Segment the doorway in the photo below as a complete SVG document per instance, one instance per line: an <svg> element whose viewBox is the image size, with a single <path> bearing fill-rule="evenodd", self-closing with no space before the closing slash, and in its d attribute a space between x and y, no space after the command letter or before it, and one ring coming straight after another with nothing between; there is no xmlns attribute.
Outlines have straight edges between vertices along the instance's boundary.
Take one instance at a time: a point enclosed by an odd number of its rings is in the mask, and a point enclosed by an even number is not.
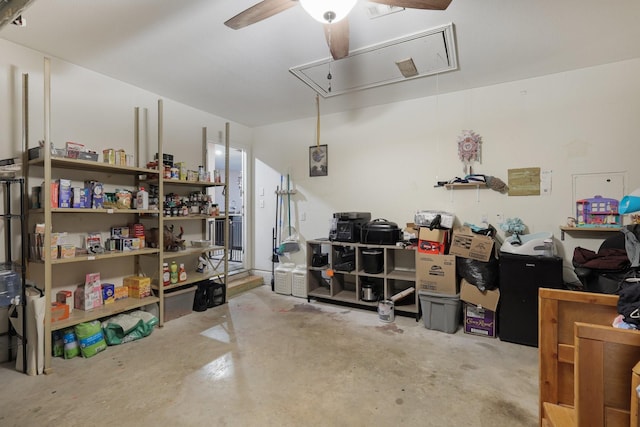
<svg viewBox="0 0 640 427"><path fill-rule="evenodd" d="M213 196L214 203L218 204L221 215L228 215L230 220L229 237L229 270L231 274L246 270L245 261L246 235L245 207L246 203L245 197L246 193L246 152L241 149L229 147L229 181L227 186L229 206L225 206L225 196L221 187L215 187L209 190ZM214 176L218 172L223 178L225 175L225 145L208 142L208 162L210 175ZM224 218L218 218L212 221L214 241L214 245L224 245Z"/></svg>

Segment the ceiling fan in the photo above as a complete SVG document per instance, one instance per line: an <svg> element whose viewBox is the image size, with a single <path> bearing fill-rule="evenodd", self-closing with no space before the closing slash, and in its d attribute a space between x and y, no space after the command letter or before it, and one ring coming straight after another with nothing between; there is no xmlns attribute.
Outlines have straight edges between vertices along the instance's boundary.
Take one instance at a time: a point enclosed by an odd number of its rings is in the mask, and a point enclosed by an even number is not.
<svg viewBox="0 0 640 427"><path fill-rule="evenodd" d="M347 16L358 0L263 0L226 21L225 25L233 29L239 29L263 20L297 5L298 2L315 19L324 24L325 35L332 57L337 60L346 57L349 53L349 28ZM453 0L368 0L376 3L405 8L436 10L445 10Z"/></svg>

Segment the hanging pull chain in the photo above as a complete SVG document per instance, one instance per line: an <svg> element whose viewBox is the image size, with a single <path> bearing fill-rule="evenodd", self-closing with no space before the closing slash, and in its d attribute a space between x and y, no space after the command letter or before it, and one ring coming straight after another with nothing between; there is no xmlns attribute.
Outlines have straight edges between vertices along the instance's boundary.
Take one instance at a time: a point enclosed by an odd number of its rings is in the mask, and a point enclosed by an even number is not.
<svg viewBox="0 0 640 427"><path fill-rule="evenodd" d="M330 53L330 57L328 75L327 74L328 84L328 91L330 94L332 89L331 82L332 78L331 67L333 60L333 55L331 50L332 34L331 30L332 28L332 19L329 19L328 28L328 42Z"/></svg>
<svg viewBox="0 0 640 427"><path fill-rule="evenodd" d="M320 95L316 94L316 99L317 119L317 126L316 133L317 145L319 148L320 144L320 111L319 96Z"/></svg>

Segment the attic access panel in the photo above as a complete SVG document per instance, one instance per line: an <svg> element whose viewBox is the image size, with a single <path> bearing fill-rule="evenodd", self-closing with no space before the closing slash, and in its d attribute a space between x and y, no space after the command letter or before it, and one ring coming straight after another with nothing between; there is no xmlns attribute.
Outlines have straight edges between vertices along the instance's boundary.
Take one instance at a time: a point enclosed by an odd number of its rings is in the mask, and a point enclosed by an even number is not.
<svg viewBox="0 0 640 427"><path fill-rule="evenodd" d="M325 98L402 81L410 80L457 69L457 57L452 22L446 25L367 47L352 51L347 57L337 60L325 59L291 68L289 71ZM396 63L405 61L412 58L418 73L414 76L404 77ZM329 67L332 75L330 93L328 79Z"/></svg>

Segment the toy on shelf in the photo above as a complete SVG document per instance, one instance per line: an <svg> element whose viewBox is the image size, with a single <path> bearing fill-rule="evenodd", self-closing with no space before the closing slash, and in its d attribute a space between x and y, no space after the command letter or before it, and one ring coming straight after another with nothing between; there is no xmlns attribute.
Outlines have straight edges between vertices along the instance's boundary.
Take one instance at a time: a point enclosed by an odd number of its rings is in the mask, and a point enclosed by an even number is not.
<svg viewBox="0 0 640 427"><path fill-rule="evenodd" d="M621 227L621 217L618 210L619 202L617 199L607 198L597 195L593 198L581 199L576 201L576 226L581 227Z"/></svg>

